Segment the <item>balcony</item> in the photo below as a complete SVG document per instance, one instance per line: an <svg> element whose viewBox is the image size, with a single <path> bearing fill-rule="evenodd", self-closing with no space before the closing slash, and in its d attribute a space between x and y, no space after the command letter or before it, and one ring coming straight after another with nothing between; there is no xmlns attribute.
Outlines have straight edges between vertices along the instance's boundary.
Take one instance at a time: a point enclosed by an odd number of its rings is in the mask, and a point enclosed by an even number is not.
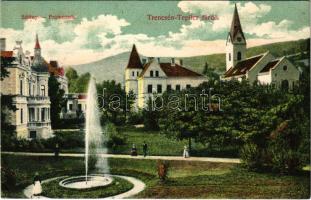
<svg viewBox="0 0 311 200"><path fill-rule="evenodd" d="M28 122L28 127L31 128L46 127L51 126L51 123L49 122Z"/></svg>
<svg viewBox="0 0 311 200"><path fill-rule="evenodd" d="M31 96L27 97L28 104L50 104L50 100L48 96Z"/></svg>

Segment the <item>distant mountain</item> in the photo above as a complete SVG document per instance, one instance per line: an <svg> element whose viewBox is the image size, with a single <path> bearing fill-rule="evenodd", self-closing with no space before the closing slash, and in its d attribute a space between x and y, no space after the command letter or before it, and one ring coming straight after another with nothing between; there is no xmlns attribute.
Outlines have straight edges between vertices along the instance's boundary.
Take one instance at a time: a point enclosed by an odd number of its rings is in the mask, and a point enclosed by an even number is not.
<svg viewBox="0 0 311 200"><path fill-rule="evenodd" d="M123 84L124 84L124 71L129 59L130 52L127 52L99 60L91 63L73 66L77 70L79 74L89 72L94 75L97 81L110 80L114 80ZM247 57L253 56L268 51L270 51L274 56L279 57L286 55L290 55L300 53L305 51L309 51L309 45L310 39L303 39L301 40L275 43L254 47L247 49ZM219 73L223 73L225 70L225 53L221 54L215 54L202 56L186 57L182 58L183 60L184 66L200 73L201 73L206 62L208 63L209 67L213 68ZM169 62L170 58L160 58L162 62ZM146 58L142 54L140 59Z"/></svg>
<svg viewBox="0 0 311 200"><path fill-rule="evenodd" d="M95 76L95 77L98 83L104 80L115 80L115 81L123 84L124 80L124 71L127 65L130 53L131 52L125 52L120 54L102 59L97 61L85 64L71 66L80 74L82 74L88 72Z"/></svg>

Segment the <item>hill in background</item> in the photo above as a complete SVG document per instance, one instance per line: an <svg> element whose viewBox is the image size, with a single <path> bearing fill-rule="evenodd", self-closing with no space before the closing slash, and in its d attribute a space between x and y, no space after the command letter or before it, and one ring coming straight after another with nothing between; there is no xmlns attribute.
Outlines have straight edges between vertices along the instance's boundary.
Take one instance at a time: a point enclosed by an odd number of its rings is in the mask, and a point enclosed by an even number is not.
<svg viewBox="0 0 311 200"><path fill-rule="evenodd" d="M100 82L104 80L114 80L119 83L124 84L124 71L129 59L130 52L126 52L110 57L99 60L95 62L80 65L72 66L80 74L88 72L95 76L96 80ZM299 55L303 52L309 52L310 49L309 44L311 39L303 39L301 40L275 43L254 47L247 49L246 57L248 57L263 53L269 50L274 56L279 57L286 55ZM184 66L200 73L202 72L206 61L211 69L212 68L221 75L225 70L225 54L223 53L221 54L215 54L202 56L186 57L182 58L183 60ZM169 62L169 58L161 58L161 62ZM302 54L307 58L310 56L307 54ZM145 58L142 54L140 58Z"/></svg>

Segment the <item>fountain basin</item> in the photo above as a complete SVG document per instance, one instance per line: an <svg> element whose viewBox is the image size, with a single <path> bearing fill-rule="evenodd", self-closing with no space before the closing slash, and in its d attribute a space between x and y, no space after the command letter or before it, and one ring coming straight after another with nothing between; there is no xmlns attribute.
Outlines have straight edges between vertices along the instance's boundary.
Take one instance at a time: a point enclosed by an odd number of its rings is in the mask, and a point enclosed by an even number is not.
<svg viewBox="0 0 311 200"><path fill-rule="evenodd" d="M80 176L70 177L63 180L59 182L59 185L62 187L73 189L87 189L91 188L107 186L111 184L113 182L113 178L107 176L93 175L88 175L87 178L87 182L86 180L86 176Z"/></svg>

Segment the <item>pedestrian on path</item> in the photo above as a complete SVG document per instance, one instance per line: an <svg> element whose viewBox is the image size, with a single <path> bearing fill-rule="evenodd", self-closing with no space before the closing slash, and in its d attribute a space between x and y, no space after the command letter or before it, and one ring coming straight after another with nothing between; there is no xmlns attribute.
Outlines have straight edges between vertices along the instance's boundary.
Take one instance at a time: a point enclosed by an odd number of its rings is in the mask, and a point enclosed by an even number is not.
<svg viewBox="0 0 311 200"><path fill-rule="evenodd" d="M187 146L185 144L183 152L183 156L184 158L188 158L189 156L189 151Z"/></svg>
<svg viewBox="0 0 311 200"><path fill-rule="evenodd" d="M57 143L55 144L54 155L56 159L59 157L60 147L59 149L59 144Z"/></svg>
<svg viewBox="0 0 311 200"><path fill-rule="evenodd" d="M147 156L148 146L144 140L143 147L144 158L145 157Z"/></svg>
<svg viewBox="0 0 311 200"><path fill-rule="evenodd" d="M41 179L38 172L36 172L35 175L33 183L34 186L33 187L32 197L35 196L40 196L42 192Z"/></svg>
<svg viewBox="0 0 311 200"><path fill-rule="evenodd" d="M133 144L131 151L131 156L137 156L137 149L135 144Z"/></svg>

